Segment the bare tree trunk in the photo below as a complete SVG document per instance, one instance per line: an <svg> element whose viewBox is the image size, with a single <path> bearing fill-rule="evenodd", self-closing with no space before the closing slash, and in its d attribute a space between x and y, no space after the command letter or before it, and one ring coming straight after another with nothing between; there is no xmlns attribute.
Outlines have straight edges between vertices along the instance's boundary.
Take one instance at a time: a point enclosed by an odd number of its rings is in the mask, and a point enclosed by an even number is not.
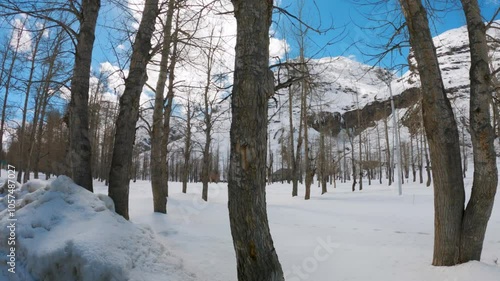
<svg viewBox="0 0 500 281"><path fill-rule="evenodd" d="M392 183L392 167L391 156L388 129L387 118L385 118L384 121L384 126L386 145L386 169L388 177L388 185L390 186Z"/></svg>
<svg viewBox="0 0 500 281"><path fill-rule="evenodd" d="M412 133L410 136L410 152L412 172L413 178L413 182L416 182L416 167L415 162L414 151L413 144L414 136Z"/></svg>
<svg viewBox="0 0 500 281"><path fill-rule="evenodd" d="M46 115L46 110L48 102L48 98L49 92L47 92L43 94L44 98L44 100L42 100L42 105L38 127L36 135L35 149L34 154L34 165L33 170L34 174L34 178L37 179L39 178L39 166L41 155L42 140L45 115Z"/></svg>
<svg viewBox="0 0 500 281"><path fill-rule="evenodd" d="M348 172L346 171L348 170L347 165L347 158L345 142L345 137L342 138L343 148L343 182L346 183L347 177Z"/></svg>
<svg viewBox="0 0 500 281"><path fill-rule="evenodd" d="M101 0L82 0L80 24L75 56L75 61L71 83L71 100L69 104L70 150L70 155L71 175L75 183L93 192L92 179L91 154L92 152L89 137L89 117L88 108L90 72L93 46L94 42L97 19L101 3Z"/></svg>
<svg viewBox="0 0 500 281"><path fill-rule="evenodd" d="M32 124L31 129L29 136L29 143L30 145L28 149L26 165L24 168L23 182L27 182L29 180L31 167L36 143L36 135L38 124L41 120L40 115L42 105L44 97L45 89L48 83L46 79L45 85L43 88L39 89L35 98L34 111Z"/></svg>
<svg viewBox="0 0 500 281"><path fill-rule="evenodd" d="M211 135L211 124L211 120L208 120L210 125L206 127L205 136L205 143L203 151L202 178L202 198L204 201L208 201L208 185L209 179L210 157Z"/></svg>
<svg viewBox="0 0 500 281"><path fill-rule="evenodd" d="M370 140L367 133L367 137L365 145L365 159L367 163L371 163L371 152L370 154L371 149L370 144ZM367 172L368 184L369 185L371 185L371 181L373 176L373 172L372 165L370 164L365 167L365 168Z"/></svg>
<svg viewBox="0 0 500 281"><path fill-rule="evenodd" d="M294 138L293 115L293 94L291 86L288 91L289 95L289 113L290 135L290 144L292 164L292 197L298 196L298 172L299 174L298 164L300 157L300 151L302 144L302 113L300 114L299 127L298 135L297 146L296 150L294 152Z"/></svg>
<svg viewBox="0 0 500 281"><path fill-rule="evenodd" d="M150 60L151 40L155 27L155 22L159 12L158 5L158 0L146 0L142 17L133 47L133 52L131 58L129 74L125 82L125 89L120 99L120 106L118 118L116 124L116 129L111 167L110 171L108 192L115 204L115 209L118 214L122 215L125 219L129 219L129 213L128 211L130 171L132 164L132 155L136 132L136 124L139 117L139 101L142 89L147 79L146 70L146 66Z"/></svg>
<svg viewBox="0 0 500 281"><path fill-rule="evenodd" d="M379 183L382 184L382 152L380 136L379 131L378 122L376 125L377 138L378 152L379 171Z"/></svg>
<svg viewBox="0 0 500 281"><path fill-rule="evenodd" d="M307 108L307 97L309 93L309 88L308 81L303 81L302 86L302 97L301 95L302 103L302 109L301 107L302 114L304 146L304 155L305 177L305 197L304 195L305 200L309 200L310 198L311 187L313 179L314 173L312 167L312 163L310 156L310 147L308 133L308 128L307 121L308 123ZM305 67L304 68L304 64L303 49L302 52L301 59L303 74L307 71Z"/></svg>
<svg viewBox="0 0 500 281"><path fill-rule="evenodd" d="M469 37L471 58L470 81L470 117L471 137L473 150L474 170L472 192L463 217L462 232L460 248L460 262L467 262L473 260L480 260L486 230L493 206L498 182L498 173L496 163L496 155L494 147L495 134L491 125L490 108L492 90L491 83L491 72L489 67L488 48L486 36L486 28L482 18L477 0L461 0L466 19Z"/></svg>
<svg viewBox="0 0 500 281"><path fill-rule="evenodd" d="M355 187L357 183L356 177L357 179L356 168L356 163L354 149L354 137L351 132L349 135L349 138L351 146L351 159L352 173L353 179L352 188L352 192L354 192L355 191Z"/></svg>
<svg viewBox="0 0 500 281"><path fill-rule="evenodd" d="M423 182L423 158L422 160L423 154L423 134L420 133L420 129L418 134L416 142L417 146L417 159L419 174L419 183L422 184Z"/></svg>
<svg viewBox="0 0 500 281"><path fill-rule="evenodd" d="M19 182L21 182L21 176L24 169L25 164L24 152L26 122L28 107L29 98L31 90L33 83L33 78L36 66L36 57L37 59L39 45L41 41L42 36L42 32L38 32L40 33L36 35L32 52L31 57L31 64L29 73L29 77L27 83L25 96L22 116L21 127L19 134L19 162L17 180Z"/></svg>
<svg viewBox="0 0 500 281"><path fill-rule="evenodd" d="M467 154L465 140L465 123L463 123L462 126L462 152L463 168L462 173L463 171L463 177L466 178L467 166Z"/></svg>
<svg viewBox="0 0 500 281"><path fill-rule="evenodd" d="M363 187L363 169L364 171L362 156L362 133L360 130L359 135L359 140L358 144L359 154L359 162L358 160L359 166L359 190L362 191ZM358 112L360 111L359 109ZM359 114L358 117L359 119Z"/></svg>
<svg viewBox="0 0 500 281"><path fill-rule="evenodd" d="M266 170L268 98L272 95L274 90L273 73L268 70L269 56L269 30L271 22L273 6L273 1L249 0L232 0L235 15L237 22L237 36L235 62L234 81L232 95L232 120L230 134L231 146L228 191L228 203L231 229L237 262L238 281L245 281L257 280L262 281L284 281L283 272L275 250L269 228L266 209L265 176Z"/></svg>
<svg viewBox="0 0 500 281"><path fill-rule="evenodd" d="M305 197L304 195L305 200L309 200L310 198L311 187L313 179L314 174L312 169L312 165L310 155L310 148L308 139L307 116L307 107L304 105L303 128L304 126L304 155L305 177ZM304 101L307 94L303 93L304 97ZM304 90L305 93L308 90Z"/></svg>
<svg viewBox="0 0 500 281"><path fill-rule="evenodd" d="M194 113L191 107L190 97L189 96L187 101L186 120L186 127L183 157L184 159L182 175L182 192L185 193L187 192L187 184L191 165L190 161L192 146L191 134L192 134L191 130L193 114Z"/></svg>
<svg viewBox="0 0 500 281"><path fill-rule="evenodd" d="M431 170L431 164L428 153L427 141L427 137L425 136L423 136L424 144L424 152L426 163L426 170L427 176L426 187L430 187L432 179Z"/></svg>
<svg viewBox="0 0 500 281"><path fill-rule="evenodd" d="M218 171L218 154L216 165L210 165L211 162L210 151L212 139L212 129L214 120L212 115L213 111L213 100L209 96L213 65L215 60L215 53L219 46L220 41L214 44L213 42L214 36L212 29L209 46L205 53L206 55L207 61L206 78L203 96L203 110L205 129L205 143L203 149L203 154L201 178L202 182L202 199L207 202L208 198L208 185L211 167L212 166L216 166L216 171Z"/></svg>
<svg viewBox="0 0 500 281"><path fill-rule="evenodd" d="M30 155L28 159L26 172L25 176L28 175L32 164L33 164L34 179L38 179L39 167L41 156L42 137L44 121L46 114L48 104L54 93L51 90L51 83L58 71L57 58L60 54L61 48L64 41L64 34L62 30L59 30L56 40L52 46L51 54L46 59L48 65L47 70L43 77L43 82L42 89L38 97L38 108L37 113L35 117L37 122L33 122L33 135L32 140L35 140L29 151ZM35 128L37 123L38 122L38 129ZM31 157L33 153L34 157Z"/></svg>
<svg viewBox="0 0 500 281"><path fill-rule="evenodd" d="M410 43L413 49L418 66L422 88L422 96L423 120L429 144L434 182L435 233L434 240L434 250L433 265L453 265L458 263L460 255L459 251L465 195L463 182L458 131L451 105L446 95L440 72L439 65L428 22L427 13L420 0L399 0L405 17L410 35Z"/></svg>
<svg viewBox="0 0 500 281"><path fill-rule="evenodd" d="M3 138L5 122L6 112L8 93L7 91L5 96L4 94L4 98L2 110L0 118L0 143L3 143ZM0 81L4 81L4 76L6 71L5 66L7 61L7 57L9 52L9 45L5 43L5 49L3 53L2 54L2 58L0 70ZM3 151L3 145L0 145L0 160L4 160L2 159ZM0 162L0 177L2 168ZM20 176L18 176L18 182L20 182ZM23 171L19 171L20 175Z"/></svg>
<svg viewBox="0 0 500 281"><path fill-rule="evenodd" d="M162 151L166 149L166 147L162 147L164 135L163 129L164 99L164 91L167 79L171 41L171 34L175 0L169 0L165 26L163 30L163 47L161 53L160 69L155 93L155 101L153 115L152 133L151 140L151 179L152 187L154 212L165 213L167 212L167 199L163 182L165 178L164 174L166 170L166 163L162 155Z"/></svg>
<svg viewBox="0 0 500 281"><path fill-rule="evenodd" d="M319 173L318 173L321 186L322 190L321 194L323 194L327 193L327 178L328 180L327 169L326 153L325 144L325 133L323 128L321 128L320 135L320 139L319 160Z"/></svg>
<svg viewBox="0 0 500 281"><path fill-rule="evenodd" d="M178 26L179 16L178 18L179 11L177 11L177 17L175 30L172 36L172 53L170 59L168 83L168 89L166 97L166 103L164 111L163 131L162 148L161 155L163 163L164 162L162 175L164 176L163 183L164 194L168 197L168 182L169 178L168 159L168 146L170 134L170 119L173 108L174 88L175 73L175 69L177 61L178 49L178 43L177 36L179 31Z"/></svg>

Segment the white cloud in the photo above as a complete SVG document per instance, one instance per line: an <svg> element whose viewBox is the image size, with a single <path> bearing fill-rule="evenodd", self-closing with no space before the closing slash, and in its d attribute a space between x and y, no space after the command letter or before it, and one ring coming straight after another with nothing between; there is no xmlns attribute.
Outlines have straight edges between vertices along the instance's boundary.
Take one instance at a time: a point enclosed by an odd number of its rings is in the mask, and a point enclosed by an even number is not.
<svg viewBox="0 0 500 281"><path fill-rule="evenodd" d="M122 70L117 66L113 65L109 62L105 62L100 64L100 68L99 71L108 75L107 76L108 88L113 92L109 94L115 95L113 94L121 95L125 89L124 76L125 78L128 74L128 70Z"/></svg>
<svg viewBox="0 0 500 281"><path fill-rule="evenodd" d="M142 17L142 12L144 8L144 6L145 0L128 0L127 2L127 6L131 14L137 22L132 23L132 27L135 29L138 29L140 21Z"/></svg>
<svg viewBox="0 0 500 281"><path fill-rule="evenodd" d="M22 15L19 17L15 18L12 22L13 29L11 38L10 45L13 49L17 49L17 51L23 53L31 51L32 45L32 37L31 33L27 30L25 25L27 24L28 19L26 15Z"/></svg>
<svg viewBox="0 0 500 281"><path fill-rule="evenodd" d="M270 52L270 57L273 58L277 57L281 58L284 57L285 53L289 51L290 47L286 40L284 39L270 38L270 48L269 46Z"/></svg>

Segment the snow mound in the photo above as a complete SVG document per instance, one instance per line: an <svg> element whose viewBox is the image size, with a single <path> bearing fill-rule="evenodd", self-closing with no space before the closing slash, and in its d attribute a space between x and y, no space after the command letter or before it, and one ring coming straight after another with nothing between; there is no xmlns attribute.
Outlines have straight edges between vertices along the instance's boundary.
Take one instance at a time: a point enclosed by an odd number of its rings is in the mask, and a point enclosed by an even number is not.
<svg viewBox="0 0 500 281"><path fill-rule="evenodd" d="M8 280L32 281L36 280L67 281L120 281L129 280L133 281L166 280L194 280L194 275L185 273L181 259L171 256L163 244L159 242L152 231L138 226L124 219L115 213L113 201L107 196L102 194L96 195L75 184L69 177L61 176L52 182L32 181L23 185L16 193L16 258L16 274L6 273L6 258L8 251L7 239L0 239L0 270ZM0 201L0 229L5 230L10 223L4 197Z"/></svg>
<svg viewBox="0 0 500 281"><path fill-rule="evenodd" d="M7 195L8 190L8 186L9 182L6 178L0 178L0 196L5 196L6 193ZM18 189L22 186L17 182L15 181L11 181L10 184L13 185L11 184L15 185L15 188Z"/></svg>

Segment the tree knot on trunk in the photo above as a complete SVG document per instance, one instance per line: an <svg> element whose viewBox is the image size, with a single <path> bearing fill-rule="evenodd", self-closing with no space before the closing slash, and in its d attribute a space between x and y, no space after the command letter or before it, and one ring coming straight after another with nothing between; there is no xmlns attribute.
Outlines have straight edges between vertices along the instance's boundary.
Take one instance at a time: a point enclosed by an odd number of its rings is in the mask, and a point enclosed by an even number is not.
<svg viewBox="0 0 500 281"><path fill-rule="evenodd" d="M239 141L236 145L236 151L240 156L241 166L243 170L248 170L250 166L251 163L253 162L255 153L254 154L254 149L250 148L247 144L240 144L240 142Z"/></svg>
<svg viewBox="0 0 500 281"><path fill-rule="evenodd" d="M249 254L252 260L256 261L257 259L257 253L256 246L254 242L255 241L250 241L248 247L249 245Z"/></svg>

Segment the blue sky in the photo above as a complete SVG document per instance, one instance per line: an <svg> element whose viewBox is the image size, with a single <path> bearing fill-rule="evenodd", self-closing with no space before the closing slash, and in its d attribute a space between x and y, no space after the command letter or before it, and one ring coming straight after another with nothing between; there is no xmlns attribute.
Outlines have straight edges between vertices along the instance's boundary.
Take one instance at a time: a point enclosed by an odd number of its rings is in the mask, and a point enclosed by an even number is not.
<svg viewBox="0 0 500 281"><path fill-rule="evenodd" d="M385 44L393 33L392 29L377 28L381 21L387 21L400 20L401 15L397 0L371 0L367 1L359 0L304 0L305 4L304 13L304 21L314 27L325 29L333 25L334 29L321 35L309 31L308 56L320 57L331 56L350 56L356 60L370 65L377 64L388 68L406 64L406 60L408 53L408 48L404 48L399 52L394 52L379 63L373 55L378 54L382 50L377 48ZM100 24L96 38L93 61L93 67L98 68L100 63L107 61L114 63L116 59L110 47L110 39L118 33L108 28L113 25L118 27L124 19L109 5L103 5L99 19ZM435 4L446 0L430 1L441 10L447 10L439 12L431 19L431 23L433 35L439 34L447 30L465 25L465 19L458 0L448 1L452 4ZM500 4L500 0L479 0L485 19L489 20ZM295 15L297 14L297 4L300 0L279 0L279 5ZM291 56L298 56L297 49L293 38L286 38L291 48ZM275 13L275 21L286 25L289 21ZM274 27L277 32L276 37L282 38L283 34L279 31L279 27ZM369 2L386 2L378 5L370 5Z"/></svg>
<svg viewBox="0 0 500 281"><path fill-rule="evenodd" d="M393 33L393 29L374 28L380 25L380 21L391 20L401 16L396 0L391 0L379 5L369 5L370 2L385 2L374 0L369 1L353 0L305 0L306 7L304 13L305 21L316 27L321 22L324 28L329 27L332 23L336 29L324 35L319 35L313 32L309 33L311 39L314 43L309 44L309 55L314 55L318 57L331 56L353 56L358 61L370 64L376 63L376 58L367 54L376 54L381 51L373 46L385 45L389 36ZM431 20L432 34L436 35L450 29L465 25L465 19L459 0L449 1L451 4L435 4L443 1L431 1L438 9L447 11L437 12ZM380 63L382 66L391 67L397 64L405 64L408 53L408 48L404 48L401 52L394 52L392 58L389 56ZM483 16L489 21L500 4L500 0L479 0ZM281 7L287 7L291 11L296 10L297 0L281 0ZM318 53L319 49L333 39L333 43ZM289 41L293 52L295 50L293 41ZM500 15L495 18L500 20Z"/></svg>

